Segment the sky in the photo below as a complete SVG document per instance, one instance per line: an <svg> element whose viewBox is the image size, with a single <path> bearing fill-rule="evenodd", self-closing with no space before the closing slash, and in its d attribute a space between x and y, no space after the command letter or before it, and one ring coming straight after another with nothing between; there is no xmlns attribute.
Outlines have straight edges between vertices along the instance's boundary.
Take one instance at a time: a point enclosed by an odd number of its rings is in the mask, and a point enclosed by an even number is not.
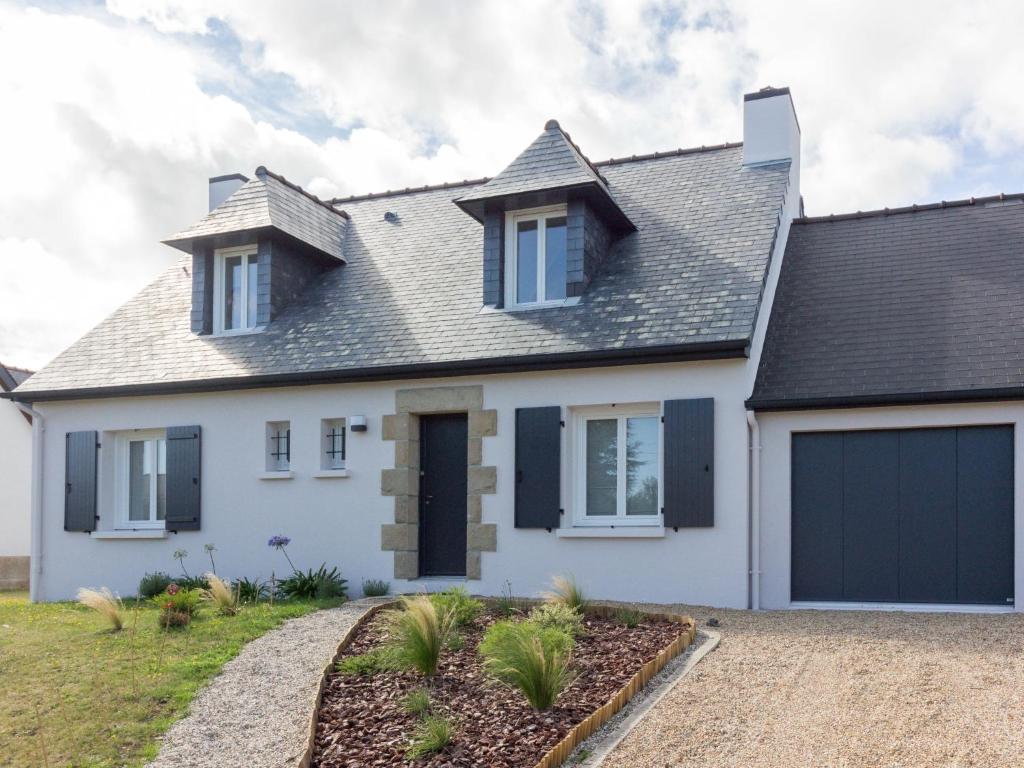
<svg viewBox="0 0 1024 768"><path fill-rule="evenodd" d="M742 139L742 94L768 85L791 87L802 131L802 190L808 215L817 215L1024 190L1024 65L1020 57L1024 4L1017 0L969 3L938 0L784 0L515 0L379 0L356 2L240 0L125 0L25 3L0 2L0 318L0 362L37 369L116 309L178 258L161 240L206 214L208 177L266 166L324 198L495 175L556 118L592 160Z"/></svg>

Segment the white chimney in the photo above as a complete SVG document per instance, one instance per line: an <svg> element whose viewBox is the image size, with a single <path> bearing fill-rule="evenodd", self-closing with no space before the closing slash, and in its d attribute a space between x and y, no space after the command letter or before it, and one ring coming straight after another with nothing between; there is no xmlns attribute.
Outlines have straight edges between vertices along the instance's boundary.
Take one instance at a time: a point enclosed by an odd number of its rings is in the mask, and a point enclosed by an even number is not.
<svg viewBox="0 0 1024 768"><path fill-rule="evenodd" d="M209 178L209 211L214 210L244 184L248 181L247 177L238 173Z"/></svg>
<svg viewBox="0 0 1024 768"><path fill-rule="evenodd" d="M789 88L777 88L768 87L755 92L744 95L743 165L758 165L790 159L798 169L800 160L800 130Z"/></svg>

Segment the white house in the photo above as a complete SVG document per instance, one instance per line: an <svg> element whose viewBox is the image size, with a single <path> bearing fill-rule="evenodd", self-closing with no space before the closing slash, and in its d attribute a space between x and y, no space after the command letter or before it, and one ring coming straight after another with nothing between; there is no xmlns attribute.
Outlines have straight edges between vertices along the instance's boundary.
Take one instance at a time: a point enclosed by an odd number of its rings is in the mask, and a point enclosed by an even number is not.
<svg viewBox="0 0 1024 768"><path fill-rule="evenodd" d="M744 142L590 162L555 121L495 178L322 201L265 169L210 180L210 214L165 242L185 253L176 265L13 393L37 413L33 543L34 599L58 599L89 583L131 593L144 571L173 570L172 552L186 548L197 571L204 543L216 543L221 573L265 578L288 569L267 538L287 534L297 566L338 565L352 582L383 577L404 592L465 581L472 592L534 594L555 573L571 572L592 596L764 608L807 604L1010 605L1022 570L1015 565L1020 500L1015 400L1024 390L1017 333L1024 208L1008 197L820 220L801 217L799 125L788 89L765 89L744 97Z"/></svg>
<svg viewBox="0 0 1024 768"><path fill-rule="evenodd" d="M30 496L32 441L31 418L11 401L0 401L0 589L23 589L28 587L30 539ZM9 393L31 375L30 371L0 363L0 392Z"/></svg>

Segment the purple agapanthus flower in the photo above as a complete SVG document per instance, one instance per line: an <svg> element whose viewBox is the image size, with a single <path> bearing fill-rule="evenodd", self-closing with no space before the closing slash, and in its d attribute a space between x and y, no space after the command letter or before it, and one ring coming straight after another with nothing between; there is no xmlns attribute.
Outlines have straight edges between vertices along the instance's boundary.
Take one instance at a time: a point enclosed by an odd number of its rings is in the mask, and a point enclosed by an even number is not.
<svg viewBox="0 0 1024 768"><path fill-rule="evenodd" d="M268 540L268 546L279 549L287 546L290 542L290 538L285 536L275 535Z"/></svg>

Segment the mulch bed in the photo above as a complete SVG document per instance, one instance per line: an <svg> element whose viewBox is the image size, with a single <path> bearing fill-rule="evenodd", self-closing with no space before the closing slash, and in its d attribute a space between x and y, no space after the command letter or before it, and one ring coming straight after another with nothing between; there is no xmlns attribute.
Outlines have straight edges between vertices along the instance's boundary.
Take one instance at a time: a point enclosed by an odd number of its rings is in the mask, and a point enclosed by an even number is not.
<svg viewBox="0 0 1024 768"><path fill-rule="evenodd" d="M635 628L627 628L610 618L587 615L584 635L577 639L572 664L579 675L548 712L534 712L519 691L498 684L485 675L476 649L486 628L498 618L487 613L462 632L463 648L445 652L430 691L434 712L455 718L457 730L454 740L445 750L429 758L411 762L404 755L419 717L404 712L402 702L409 692L426 687L423 678L411 672L382 672L369 677L330 674L326 682L316 730L313 765L322 768L354 768L358 766L406 766L446 768L530 768L565 737L572 728L609 700L643 665L688 629L685 625L648 618ZM378 615L360 629L343 656L359 655L379 646L384 640L384 618Z"/></svg>

